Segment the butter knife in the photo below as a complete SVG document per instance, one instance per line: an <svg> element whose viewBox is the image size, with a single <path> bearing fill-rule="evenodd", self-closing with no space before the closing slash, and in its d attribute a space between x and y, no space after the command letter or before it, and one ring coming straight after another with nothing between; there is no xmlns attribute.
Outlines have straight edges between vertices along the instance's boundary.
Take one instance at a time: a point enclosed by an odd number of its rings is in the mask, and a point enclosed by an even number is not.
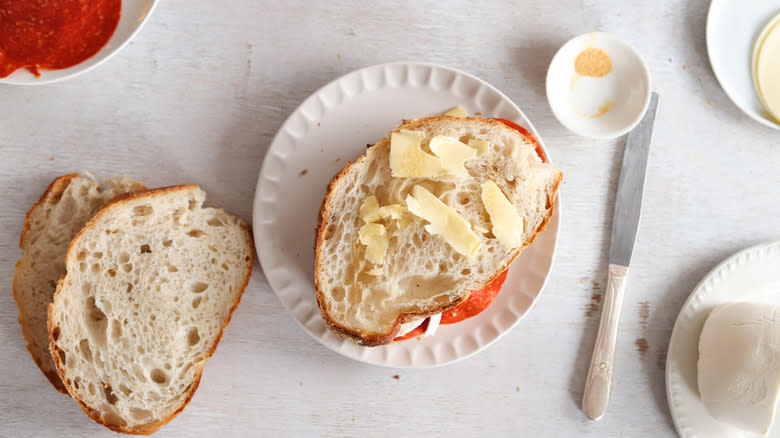
<svg viewBox="0 0 780 438"><path fill-rule="evenodd" d="M619 320L629 267L640 219L641 207L648 158L656 112L659 98L657 93L653 92L646 112L639 124L628 134L618 185L612 229L609 259L608 276L603 308L583 396L583 410L590 419L597 420L603 416L608 406L613 374Z"/></svg>

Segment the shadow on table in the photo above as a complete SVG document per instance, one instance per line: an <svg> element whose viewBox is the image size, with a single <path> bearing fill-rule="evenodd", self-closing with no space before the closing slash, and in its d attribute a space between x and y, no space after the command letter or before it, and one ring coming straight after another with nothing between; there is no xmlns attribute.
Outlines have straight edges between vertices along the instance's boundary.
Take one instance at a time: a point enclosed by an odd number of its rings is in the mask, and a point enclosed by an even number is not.
<svg viewBox="0 0 780 438"><path fill-rule="evenodd" d="M666 394L665 374L666 356L672 331L674 324L683 304L695 287L707 273L723 259L736 250L731 248L716 252L715 254L711 253L697 261L693 261L668 282L674 286L659 295L659 299L655 304L655 311L649 317L640 333L643 339L650 338L655 345L654 349L655 355L648 354L642 358L641 363L650 385L656 405L659 411L663 413L670 426L673 426L669 410ZM662 333L653 336L649 335L653 331Z"/></svg>
<svg viewBox="0 0 780 438"><path fill-rule="evenodd" d="M214 147L217 148L215 158L212 162L206 163L202 171L221 183L208 188L212 199L218 199L224 203L220 206L229 211L234 212L251 224L254 194L257 181L265 156L278 130L293 110L305 100L310 94L345 72L332 65L314 65L301 72L272 80L266 72L255 72L247 75L234 91L237 95L234 106L229 110L236 115L231 124L225 128L220 140Z"/></svg>
<svg viewBox="0 0 780 438"><path fill-rule="evenodd" d="M644 346L637 344L641 358L641 365L649 383L657 409L664 414L670 427L673 427L667 401L665 379L666 353L676 317L686 299L703 277L723 259L740 248L728 247L708 254L697 261L692 261L668 283L674 286L658 294L658 300L653 303L655 311L646 316L639 333L640 337L644 342ZM587 324L580 341L575 364L569 383L569 392L575 404L581 407L584 385L598 326L597 320L593 320L594 324ZM623 333L618 339L619 349L628 349L631 342ZM634 311L628 304L633 302L626 299L622 312L622 320L626 320L626 313ZM605 284L606 274L601 278L594 280ZM616 363L616 369L629 364ZM601 271L606 272L606 261ZM740 246L751 246L751 242ZM652 350L656 354L648 354ZM652 343L652 349L648 349Z"/></svg>
<svg viewBox="0 0 780 438"><path fill-rule="evenodd" d="M565 37L561 36L551 37L531 46L515 46L508 49L510 53L509 61L502 64L503 68L514 70L520 77L519 83L513 84L514 88L518 88L522 90L530 90L534 95L535 99L542 103L540 106L549 108L546 104L546 76L548 67L557 51L566 41Z"/></svg>
<svg viewBox="0 0 780 438"><path fill-rule="evenodd" d="M696 59L688 62L692 65L710 66L706 42L706 32L707 12L711 4L711 0L690 0L686 7L684 18L684 23L687 30L687 42L693 50L693 54L696 55ZM709 75L708 79L717 82L711 68L706 68Z"/></svg>

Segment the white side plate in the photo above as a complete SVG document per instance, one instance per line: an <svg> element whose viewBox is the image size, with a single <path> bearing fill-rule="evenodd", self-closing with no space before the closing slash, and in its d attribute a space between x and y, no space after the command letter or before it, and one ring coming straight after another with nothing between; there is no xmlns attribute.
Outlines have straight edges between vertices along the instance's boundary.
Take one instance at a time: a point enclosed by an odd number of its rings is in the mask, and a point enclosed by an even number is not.
<svg viewBox="0 0 780 438"><path fill-rule="evenodd" d="M666 370L666 390L671 413L676 429L682 438L724 438L761 437L720 422L711 417L700 399L697 382L698 345L700 332L709 313L718 304L741 301L763 302L780 306L780 241L750 248L737 253L721 263L700 282L684 304L673 329L667 357ZM775 424L769 437L780 437L780 428Z"/></svg>
<svg viewBox="0 0 780 438"><path fill-rule="evenodd" d="M20 69L5 78L0 78L0 84L25 85L41 85L65 80L86 72L98 66L115 54L131 40L143 26L151 15L159 0L122 0L122 6L120 20L113 35L101 50L90 58L79 64L65 69L55 70L40 69L41 76L37 77L25 69Z"/></svg>
<svg viewBox="0 0 780 438"><path fill-rule="evenodd" d="M780 124L776 123L763 106L755 90L752 75L752 55L757 38L768 22L780 12L780 0L712 0L708 13L706 31L707 51L714 74L727 96L746 114L763 125L780 130Z"/></svg>
<svg viewBox="0 0 780 438"><path fill-rule="evenodd" d="M310 335L331 349L353 359L373 364L396 367L430 367L450 363L478 352L510 330L528 310L544 286L553 259L559 224L559 203L547 229L513 264L503 289L491 306L479 315L457 324L441 326L435 336L421 340L414 339L374 348L362 347L344 340L330 331L321 317L315 298L314 274L314 246L317 215L329 181L349 161L353 161L365 152L366 146L382 138L405 118L412 119L436 114L460 104L471 114L481 112L486 117L499 117L514 121L538 136L532 125L515 104L489 84L471 75L442 66L418 63L392 63L370 67L350 73L321 88L301 104L283 124L267 152L258 181L253 208L254 235L260 262L271 286L285 307Z"/></svg>

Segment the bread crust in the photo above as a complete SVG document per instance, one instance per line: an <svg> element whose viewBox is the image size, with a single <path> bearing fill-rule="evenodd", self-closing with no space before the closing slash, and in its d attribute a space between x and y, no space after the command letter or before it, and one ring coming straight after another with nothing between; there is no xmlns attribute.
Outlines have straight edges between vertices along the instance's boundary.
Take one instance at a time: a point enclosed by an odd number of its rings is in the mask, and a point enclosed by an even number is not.
<svg viewBox="0 0 780 438"><path fill-rule="evenodd" d="M497 267L497 272L478 288L473 290L461 297L448 304L427 309L425 311L399 314L390 331L382 334L362 333L343 326L332 319L325 310L324 293L320 286L319 269L321 258L321 253L320 249L325 238L325 230L331 215L331 207L334 188L346 174L350 167L360 163L366 159L366 155L362 155L353 163L347 162L342 170L333 177L327 187L327 191L319 211L315 242L315 285L317 302L324 320L333 331L343 338L362 346L377 346L391 343L397 337L401 324L417 319L431 316L452 309L466 300L473 291L483 288L492 282L506 270L507 270L524 249L530 245L546 228L554 212L555 203L562 176L559 172L552 191L547 194L547 206L551 211L542 221L529 240L513 254L506 265ZM402 129L414 130L428 123L442 121L454 121L465 119L445 115L440 115L408 121L404 119L399 127L390 132L396 132ZM538 146L536 139L518 131L497 120L479 117L467 117L466 119L479 121L504 129L510 130L520 136L528 145Z"/></svg>
<svg viewBox="0 0 780 438"><path fill-rule="evenodd" d="M18 319L26 342L26 346L36 364L53 386L62 394L70 395L56 372L52 370L47 370L43 358L39 357L33 347L33 335L30 331L30 326L24 319L22 309L22 292L23 288L20 282L19 272L20 264L25 257L21 257L15 265L15 273L12 286L14 300L19 310L19 315ZM57 203L74 179L84 177L78 173L70 173L56 178L52 181L36 203L32 205L26 214L19 244L21 249L26 250L26 242L31 228L33 217L39 210L48 204ZM147 189L141 185L140 191Z"/></svg>
<svg viewBox="0 0 780 438"><path fill-rule="evenodd" d="M15 265L15 273L12 285L13 297L19 311L18 320L20 324L27 348L36 364L56 390L64 394L69 395L67 390L57 373L53 373L44 369L42 359L37 356L31 344L31 335L22 315L21 292L21 287L19 284L18 270L21 259ZM59 199L70 184L73 179L80 176L78 173L70 173L56 178L52 181L36 203L33 204L26 214L22 233L21 233L19 245L21 249L25 249L25 242L28 234L31 228L31 220L36 211L52 199Z"/></svg>
<svg viewBox="0 0 780 438"><path fill-rule="evenodd" d="M243 283L230 309L227 317L216 338L212 347L206 355L199 361L193 383L189 387L186 398L178 408L166 418L153 423L146 423L150 427L128 428L119 427L106 423L101 417L100 413L90 408L74 395L74 391L70 383L61 377L64 376L63 365L59 356L56 352L56 345L54 337L53 312L53 304L49 304L48 311L47 326L49 331L50 347L59 376L67 391L77 402L84 412L88 416L98 423L116 432L137 435L150 435L177 416L188 405L199 385L204 365L214 354L221 338L234 313L249 282L254 265L255 251L251 227L244 222L243 227L247 232L247 241L250 249L246 266L246 272ZM198 187L195 185L179 185L155 189L140 193L129 193L118 196L111 200L93 216L71 242L69 246L66 258L66 266L73 256L75 257L74 242L113 206L142 197L151 197L166 193L187 190ZM65 282L69 280L67 274L59 281L55 297L59 295Z"/></svg>

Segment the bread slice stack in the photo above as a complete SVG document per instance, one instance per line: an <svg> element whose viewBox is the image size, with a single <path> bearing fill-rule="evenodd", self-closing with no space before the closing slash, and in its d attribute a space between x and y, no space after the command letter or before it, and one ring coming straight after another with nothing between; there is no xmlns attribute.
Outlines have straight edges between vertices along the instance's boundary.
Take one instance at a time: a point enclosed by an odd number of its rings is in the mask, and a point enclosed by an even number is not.
<svg viewBox="0 0 780 438"><path fill-rule="evenodd" d="M483 288L505 271L512 262L545 228L551 218L562 173L538 156L534 137L493 119L435 116L404 123L372 147L353 164L346 166L331 182L321 208L317 235L315 279L318 303L324 319L339 334L360 345L373 346L391 343L398 333L401 324L440 313L456 306L468 298L471 292Z"/></svg>
<svg viewBox="0 0 780 438"><path fill-rule="evenodd" d="M44 323L50 352L60 383L91 418L115 431L136 434L152 433L180 412L192 397L198 385L203 366L213 353L250 277L253 263L253 249L250 229L244 222L220 209L204 208L205 193L195 185L185 185L122 195L110 201L96 212L67 244L67 251L54 254L25 251L23 267L47 256L67 273L59 280ZM27 289L29 277L17 269L16 290ZM44 241L58 238L52 233L44 233L38 239ZM90 198L76 196L73 202L90 204ZM57 218L50 215L41 219L47 224Z"/></svg>
<svg viewBox="0 0 780 438"><path fill-rule="evenodd" d="M147 190L141 183L125 178L119 178L107 181L108 188L102 191L94 178L73 173L56 178L27 214L20 242L24 254L17 263L13 284L14 298L19 309L19 318L28 349L39 368L57 390L67 394L67 390L58 375L49 348L49 338L47 326L47 309L52 300L59 280L65 273L65 254L72 239L83 227L95 212L116 196L130 192Z"/></svg>

